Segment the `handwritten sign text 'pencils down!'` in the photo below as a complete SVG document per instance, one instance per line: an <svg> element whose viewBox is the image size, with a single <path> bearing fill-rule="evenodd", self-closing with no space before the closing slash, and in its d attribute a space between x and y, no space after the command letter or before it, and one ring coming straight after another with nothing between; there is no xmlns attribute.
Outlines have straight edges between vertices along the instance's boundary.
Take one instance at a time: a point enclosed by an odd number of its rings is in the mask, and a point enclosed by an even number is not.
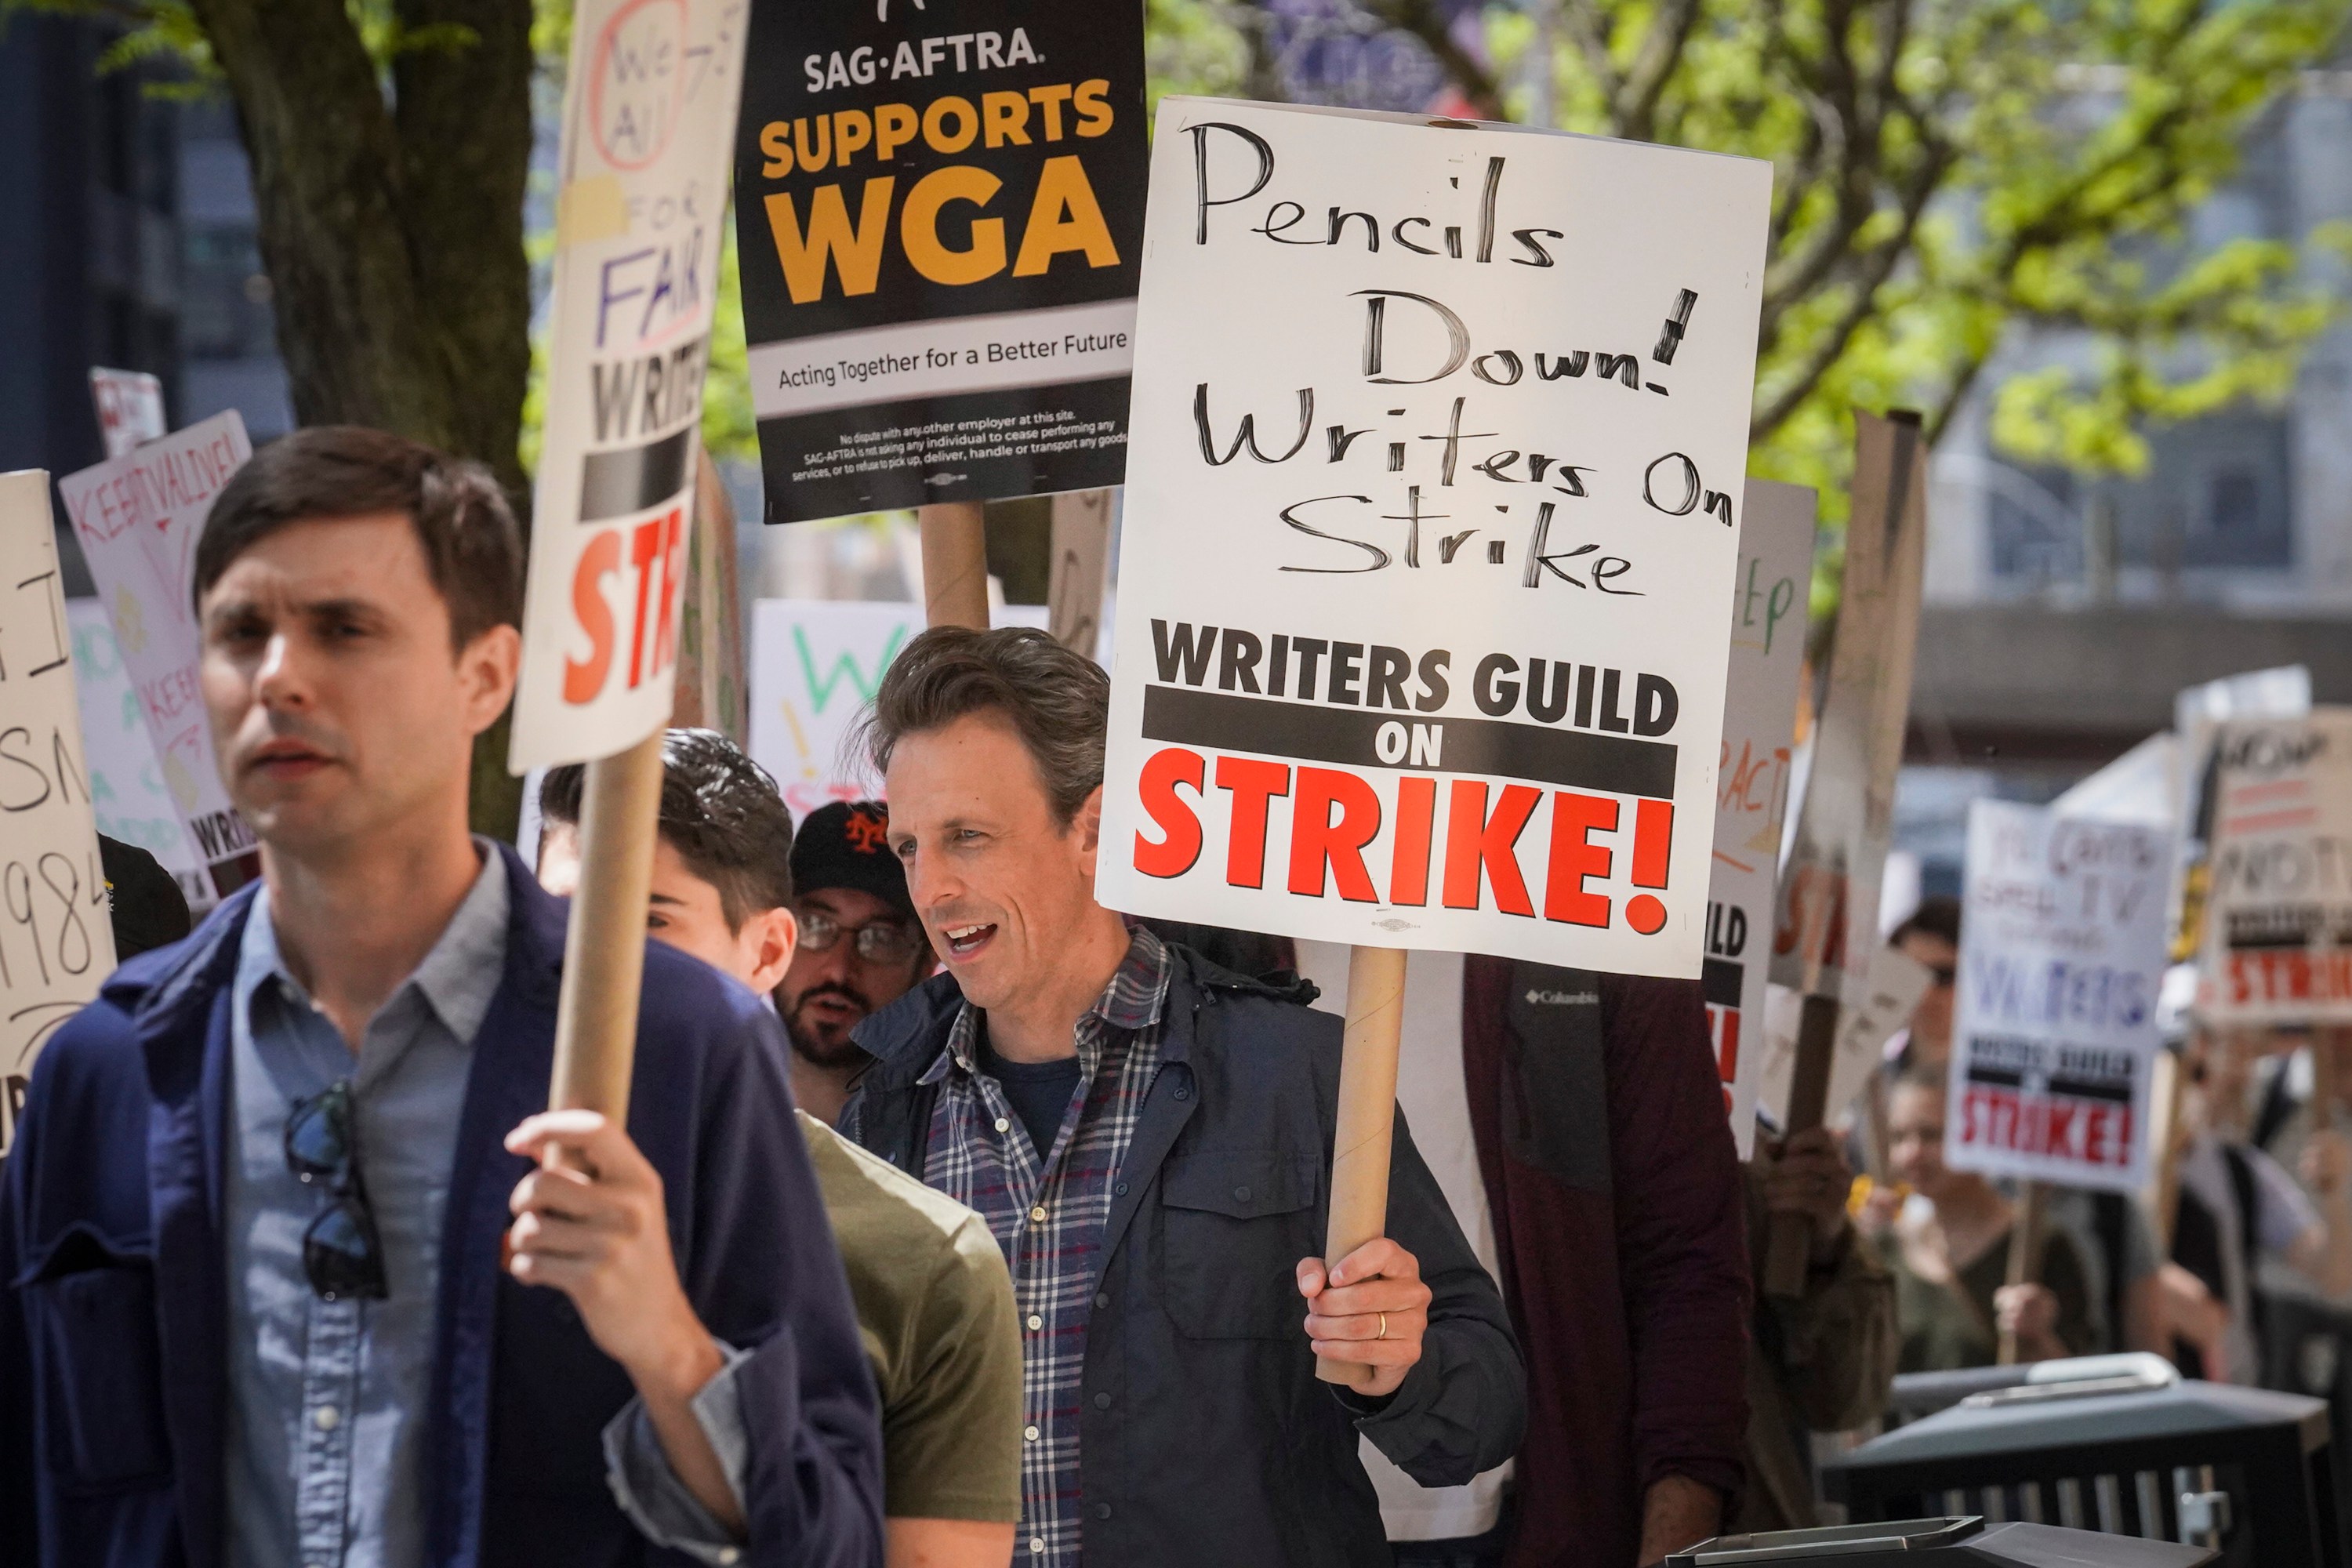
<svg viewBox="0 0 2352 1568"><path fill-rule="evenodd" d="M1171 97L1160 108L1146 226L1099 893L1112 908L1349 943L1481 952L1606 970L1689 977L1699 973L1770 170L1756 162L1513 128Z"/></svg>

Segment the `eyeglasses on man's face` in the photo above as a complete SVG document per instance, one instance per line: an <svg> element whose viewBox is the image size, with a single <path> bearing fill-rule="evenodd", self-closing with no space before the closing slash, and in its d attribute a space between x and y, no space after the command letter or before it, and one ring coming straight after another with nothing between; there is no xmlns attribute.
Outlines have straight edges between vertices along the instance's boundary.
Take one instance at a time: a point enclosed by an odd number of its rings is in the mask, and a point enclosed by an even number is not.
<svg viewBox="0 0 2352 1568"><path fill-rule="evenodd" d="M895 919L876 920L856 927L847 927L828 915L812 909L800 911L800 945L809 952L827 952L845 936L852 939L856 954L865 962L879 964L896 964L909 962L924 945L920 937L905 922Z"/></svg>

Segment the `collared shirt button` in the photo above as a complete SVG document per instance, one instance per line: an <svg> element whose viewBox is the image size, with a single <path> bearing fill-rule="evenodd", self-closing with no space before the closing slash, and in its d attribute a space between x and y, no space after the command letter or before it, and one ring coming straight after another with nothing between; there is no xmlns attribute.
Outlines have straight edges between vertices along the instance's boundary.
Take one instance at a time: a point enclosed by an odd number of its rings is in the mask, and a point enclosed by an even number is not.
<svg viewBox="0 0 2352 1568"><path fill-rule="evenodd" d="M1007 1118L998 1117L993 1123L994 1130L1000 1133L1009 1132L1011 1123Z"/></svg>
<svg viewBox="0 0 2352 1568"><path fill-rule="evenodd" d="M1031 1314L1026 1321L1027 1327L1033 1331L1042 1330L1043 1325L1042 1315Z"/></svg>
<svg viewBox="0 0 2352 1568"><path fill-rule="evenodd" d="M1028 1544L1032 1554L1042 1555L1045 1549L1045 1542L1042 1537L1032 1537Z"/></svg>
<svg viewBox="0 0 2352 1568"><path fill-rule="evenodd" d="M730 1545L719 1549L716 1554L718 1562L723 1565L732 1565L741 1558L740 1549Z"/></svg>
<svg viewBox="0 0 2352 1568"><path fill-rule="evenodd" d="M314 1411L312 1418L314 1427L322 1432L331 1432L340 1424L341 1412L334 1405L322 1405Z"/></svg>
<svg viewBox="0 0 2352 1568"><path fill-rule="evenodd" d="M1026 1441L1034 1442L1040 1439L1041 1433L1040 1428L1034 1424L1024 1427L1024 1435Z"/></svg>
<svg viewBox="0 0 2352 1568"><path fill-rule="evenodd" d="M1094 1403L1097 1408L1108 1410L1112 1403L1111 1395L1107 1393L1097 1393L1094 1397Z"/></svg>
<svg viewBox="0 0 2352 1568"><path fill-rule="evenodd" d="M1041 1223L1047 1219L1047 1210L1041 1205L1031 1207L1028 1217L1033 1222Z"/></svg>

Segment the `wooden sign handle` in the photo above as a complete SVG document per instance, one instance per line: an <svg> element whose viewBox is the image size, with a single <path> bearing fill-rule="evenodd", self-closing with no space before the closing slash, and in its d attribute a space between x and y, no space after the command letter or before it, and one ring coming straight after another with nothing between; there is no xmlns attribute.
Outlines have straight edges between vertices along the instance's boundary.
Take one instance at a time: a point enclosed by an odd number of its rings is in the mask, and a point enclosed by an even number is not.
<svg viewBox="0 0 2352 1568"><path fill-rule="evenodd" d="M1342 1058L1338 1094L1325 1261L1333 1266L1359 1247L1384 1235L1407 955L1402 949L1358 946L1351 948ZM1323 1381L1358 1387L1372 1379L1373 1367L1318 1358L1317 1373Z"/></svg>
<svg viewBox="0 0 2352 1568"><path fill-rule="evenodd" d="M1838 998L1809 994L1802 1000L1784 1135L1790 1137L1822 1125L1840 1014ZM1794 1300L1803 1296L1811 1253L1812 1218L1804 1213L1775 1212L1769 1215L1763 1287L1766 1295Z"/></svg>
<svg viewBox="0 0 2352 1568"><path fill-rule="evenodd" d="M2346 1032L2343 1026L2321 1025L2311 1031L2312 1087L2308 1121L2311 1131L2334 1127L2338 1102L2337 1056L2339 1039Z"/></svg>
<svg viewBox="0 0 2352 1568"><path fill-rule="evenodd" d="M918 510L927 626L953 625L986 631L990 625L985 551L984 509L980 502L953 502L922 506Z"/></svg>
<svg viewBox="0 0 2352 1568"><path fill-rule="evenodd" d="M628 750L586 763L579 831L580 876L570 918L561 984L550 1108L589 1109L624 1124L627 1114L641 986L647 906L663 774L663 732L658 731Z"/></svg>
<svg viewBox="0 0 2352 1568"><path fill-rule="evenodd" d="M2014 1287L2032 1282L2037 1269L2046 1200L2046 1185L2038 1180L2024 1183L2017 1211L2012 1220L2006 1265L2005 1285ZM2004 1329L1998 1336L1997 1364L2004 1366L2017 1365L2020 1349L2015 1332Z"/></svg>

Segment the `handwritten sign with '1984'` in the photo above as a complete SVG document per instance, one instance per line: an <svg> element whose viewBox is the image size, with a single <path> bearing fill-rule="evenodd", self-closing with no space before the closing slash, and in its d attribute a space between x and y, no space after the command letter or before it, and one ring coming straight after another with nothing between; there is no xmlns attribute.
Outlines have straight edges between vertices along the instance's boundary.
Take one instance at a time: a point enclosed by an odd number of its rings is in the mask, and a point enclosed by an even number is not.
<svg viewBox="0 0 2352 1568"><path fill-rule="evenodd" d="M68 629L58 578L45 472L30 470L0 475L0 1155L10 1145L36 1055L51 1032L90 999L114 965L114 952L76 700Z"/></svg>

